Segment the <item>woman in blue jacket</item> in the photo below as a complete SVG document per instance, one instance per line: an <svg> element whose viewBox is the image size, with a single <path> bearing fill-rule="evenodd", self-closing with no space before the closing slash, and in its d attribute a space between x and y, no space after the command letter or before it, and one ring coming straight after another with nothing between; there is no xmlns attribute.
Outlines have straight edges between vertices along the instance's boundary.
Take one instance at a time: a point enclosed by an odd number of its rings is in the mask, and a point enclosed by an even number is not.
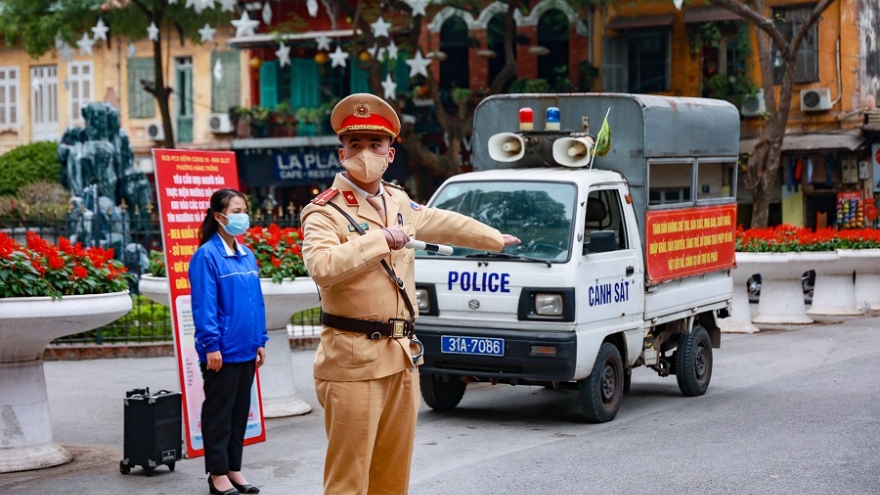
<svg viewBox="0 0 880 495"><path fill-rule="evenodd" d="M222 189L213 193L207 214L200 228L200 246L190 261L189 270L196 345L204 382L205 399L202 406L201 421L209 489L211 494L259 493L259 489L249 484L241 471L243 445L250 405L251 390L255 372L265 361L265 344L268 339L258 268L254 255L249 249L236 241L235 236L244 234L249 226L248 207L244 195L235 189Z"/></svg>

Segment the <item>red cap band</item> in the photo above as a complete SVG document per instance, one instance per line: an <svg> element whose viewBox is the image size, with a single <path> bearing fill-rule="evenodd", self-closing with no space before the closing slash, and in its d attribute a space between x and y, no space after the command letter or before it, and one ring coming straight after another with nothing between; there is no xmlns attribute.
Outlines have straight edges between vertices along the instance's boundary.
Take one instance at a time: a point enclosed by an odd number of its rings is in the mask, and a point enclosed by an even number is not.
<svg viewBox="0 0 880 495"><path fill-rule="evenodd" d="M371 113L369 117L362 117L354 115L350 115L343 120L337 133L341 135L342 133L361 131L376 131L388 134L393 137L395 136L391 122L387 119L375 113Z"/></svg>

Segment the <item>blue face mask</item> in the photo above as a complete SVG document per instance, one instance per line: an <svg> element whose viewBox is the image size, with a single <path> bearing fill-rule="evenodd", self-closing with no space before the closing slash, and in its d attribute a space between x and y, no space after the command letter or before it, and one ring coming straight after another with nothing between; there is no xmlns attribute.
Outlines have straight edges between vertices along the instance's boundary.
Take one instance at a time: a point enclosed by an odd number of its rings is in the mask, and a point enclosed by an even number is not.
<svg viewBox="0 0 880 495"><path fill-rule="evenodd" d="M247 213L238 213L227 215L220 214L229 220L227 225L220 224L224 231L230 235L237 236L246 233L250 225L249 221L249 217Z"/></svg>

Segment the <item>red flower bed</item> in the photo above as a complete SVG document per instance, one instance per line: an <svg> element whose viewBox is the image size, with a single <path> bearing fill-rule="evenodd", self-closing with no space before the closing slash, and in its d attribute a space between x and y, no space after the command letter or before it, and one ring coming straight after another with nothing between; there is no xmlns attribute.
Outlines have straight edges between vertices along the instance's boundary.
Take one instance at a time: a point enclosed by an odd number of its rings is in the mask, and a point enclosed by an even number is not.
<svg viewBox="0 0 880 495"><path fill-rule="evenodd" d="M784 224L779 226L760 229L752 229L744 230L740 225L736 232L736 252L790 252L813 251L833 251L839 249L867 249L880 248L880 231L873 229L856 229L840 231L828 228L814 231L808 228Z"/></svg>
<svg viewBox="0 0 880 495"><path fill-rule="evenodd" d="M260 271L260 278L272 278L273 282L279 283L286 278L293 280L298 276L306 276L307 274L303 260L301 248L302 232L301 228L281 228L274 223L267 227L253 227L244 234L244 244L253 251Z"/></svg>
<svg viewBox="0 0 880 495"><path fill-rule="evenodd" d="M84 248L78 243L74 245L62 236L57 246L41 238L33 232L28 232L26 246L22 246L4 233L0 233L0 298L39 296L49 296L53 298L59 298L65 295L97 294L116 292L128 289L128 277L126 268L118 261L113 259L113 249L105 250L98 247Z"/></svg>

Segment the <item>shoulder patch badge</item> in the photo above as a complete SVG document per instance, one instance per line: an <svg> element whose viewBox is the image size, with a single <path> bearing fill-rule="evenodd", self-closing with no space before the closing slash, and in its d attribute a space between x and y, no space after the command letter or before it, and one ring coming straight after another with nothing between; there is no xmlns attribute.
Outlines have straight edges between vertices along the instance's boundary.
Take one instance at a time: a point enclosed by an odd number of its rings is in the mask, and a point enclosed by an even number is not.
<svg viewBox="0 0 880 495"><path fill-rule="evenodd" d="M343 197L347 205L352 206L356 206L359 204L356 196L353 191L342 191Z"/></svg>
<svg viewBox="0 0 880 495"><path fill-rule="evenodd" d="M417 211L421 210L422 206L418 204L418 203L414 201L410 201L410 205L413 210Z"/></svg>
<svg viewBox="0 0 880 495"><path fill-rule="evenodd" d="M338 192L337 188L331 187L320 194L311 200L311 203L321 206L323 206L335 196Z"/></svg>

